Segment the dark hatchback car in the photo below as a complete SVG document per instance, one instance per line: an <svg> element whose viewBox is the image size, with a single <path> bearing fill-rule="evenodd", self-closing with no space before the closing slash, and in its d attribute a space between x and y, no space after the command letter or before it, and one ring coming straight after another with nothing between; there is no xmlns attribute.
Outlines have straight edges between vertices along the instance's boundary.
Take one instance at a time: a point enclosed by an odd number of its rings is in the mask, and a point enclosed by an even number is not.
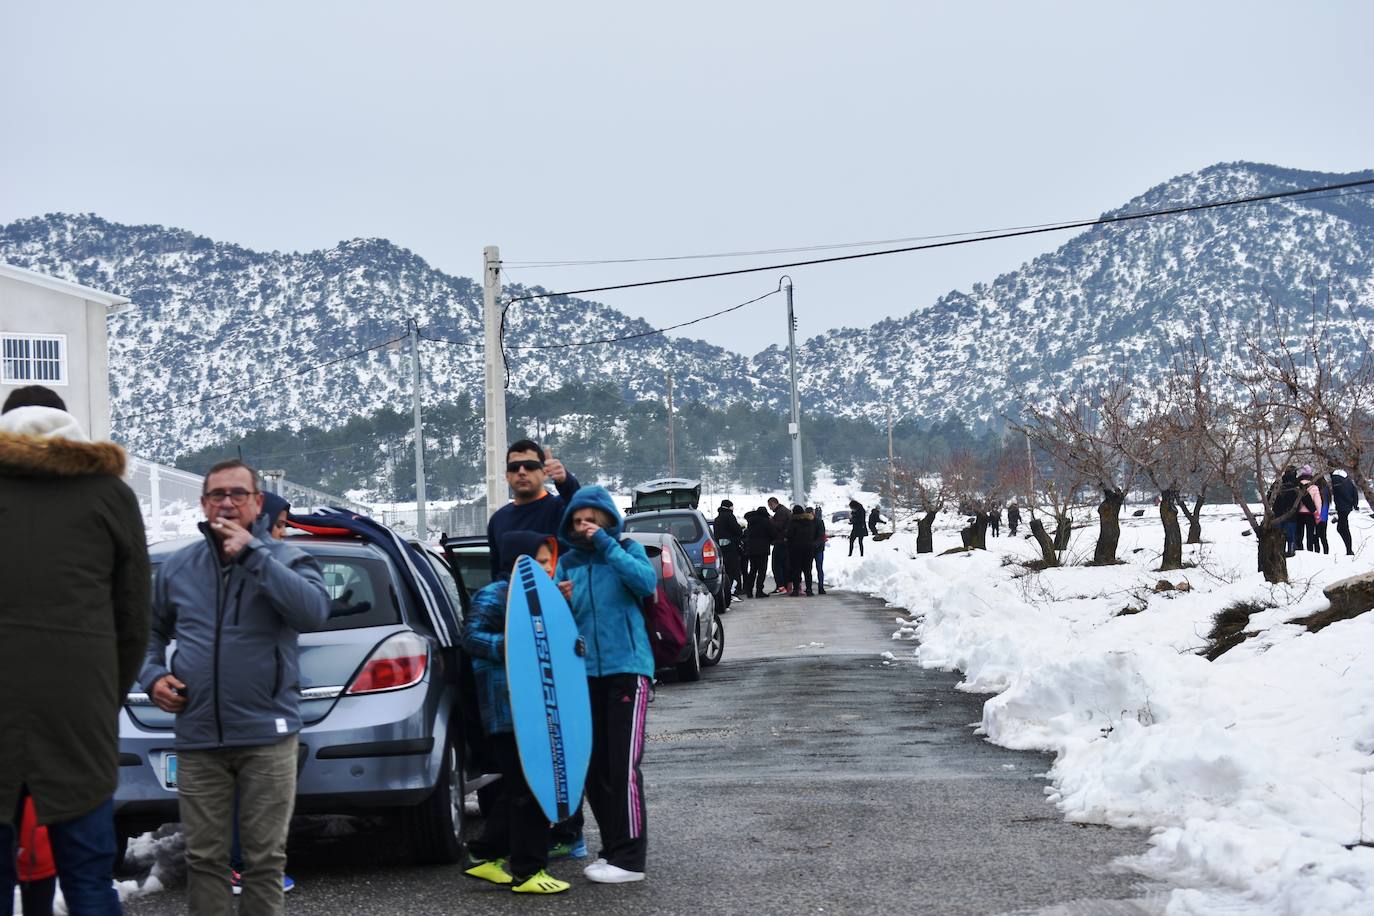
<svg viewBox="0 0 1374 916"><path fill-rule="evenodd" d="M416 859L427 862L454 862L461 856L465 796L484 781L468 769L470 741L477 739L462 712L463 687L456 653L442 649L423 608L416 607L391 559L378 547L350 537L299 535L289 539L319 562L331 600L331 617L324 630L300 635L301 730L296 809L300 814L392 814L400 821ZM146 693L134 692L128 697L119 722L120 777L114 800L117 823L127 836L178 820L173 716L155 707ZM448 565L430 549L421 550L444 589L440 599L461 622L465 595ZM189 539L154 545L149 551L155 568Z"/></svg>
<svg viewBox="0 0 1374 916"><path fill-rule="evenodd" d="M689 559L681 544L671 535L652 532L639 532L625 535L642 545L662 582L668 598L681 612L689 639L674 667L680 680L695 681L701 677L701 669L719 664L724 650L724 630L722 620L716 612L715 599Z"/></svg>

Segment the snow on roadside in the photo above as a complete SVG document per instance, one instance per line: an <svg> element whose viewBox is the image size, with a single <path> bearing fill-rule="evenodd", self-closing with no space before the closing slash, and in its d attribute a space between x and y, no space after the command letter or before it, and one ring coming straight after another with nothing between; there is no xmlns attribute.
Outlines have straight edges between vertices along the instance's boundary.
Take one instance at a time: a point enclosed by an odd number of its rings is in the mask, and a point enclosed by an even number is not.
<svg viewBox="0 0 1374 916"><path fill-rule="evenodd" d="M1370 568L1369 518L1353 518L1358 556L1347 558L1332 525L1333 555L1299 554L1290 563L1291 586L1271 587L1255 571L1254 545L1237 510L1217 507L1204 517L1204 545L1187 547L1191 569L1157 573L1162 536L1156 511L1123 520L1119 567L1072 566L1033 573L1020 564L1039 555L1031 540L992 538L985 553L916 556L913 532L868 545L866 559L827 550L827 578L834 584L879 596L908 611L892 638L918 641L911 653L922 666L963 672L960 689L991 694L979 730L998 745L1052 752L1050 799L1069 820L1151 829L1151 849L1127 864L1174 886L1169 913L1374 913L1374 848L1349 845L1374 841L1374 783L1365 785L1374 754L1374 613L1334 624L1314 634L1288 621L1328 607L1321 587ZM1252 600L1276 606L1250 618L1251 638L1211 663L1199 656L1216 613L1234 602ZM1090 556L1096 524L1075 532L1068 557ZM936 530L936 551L958 545L956 517ZM1161 578L1191 590L1154 592Z"/></svg>

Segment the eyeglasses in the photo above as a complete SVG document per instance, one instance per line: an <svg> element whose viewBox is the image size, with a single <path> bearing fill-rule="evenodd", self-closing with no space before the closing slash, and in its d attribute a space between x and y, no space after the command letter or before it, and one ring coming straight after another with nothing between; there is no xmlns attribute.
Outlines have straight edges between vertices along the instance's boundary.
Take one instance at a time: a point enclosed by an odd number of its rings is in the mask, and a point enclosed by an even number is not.
<svg viewBox="0 0 1374 916"><path fill-rule="evenodd" d="M256 490L251 491L240 488L227 490L218 489L204 493L202 498L212 503L220 503L227 497L234 505L239 506L245 504L250 496L257 494Z"/></svg>
<svg viewBox="0 0 1374 916"><path fill-rule="evenodd" d="M508 473L516 473L522 470L532 472L545 469L543 462L531 459L526 460L514 461L508 462L506 469Z"/></svg>

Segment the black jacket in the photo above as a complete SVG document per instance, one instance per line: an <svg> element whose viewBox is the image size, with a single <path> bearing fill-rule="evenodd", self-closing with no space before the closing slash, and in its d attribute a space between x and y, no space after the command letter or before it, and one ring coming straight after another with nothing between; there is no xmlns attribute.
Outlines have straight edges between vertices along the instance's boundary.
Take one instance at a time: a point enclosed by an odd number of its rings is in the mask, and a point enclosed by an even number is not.
<svg viewBox="0 0 1374 916"><path fill-rule="evenodd" d="M769 554L774 535L770 517L766 511L756 510L745 514L746 528L744 540L746 553L750 556L765 557Z"/></svg>
<svg viewBox="0 0 1374 916"><path fill-rule="evenodd" d="M743 551L744 532L731 509L727 508L721 508L712 523L713 531L719 547Z"/></svg>
<svg viewBox="0 0 1374 916"><path fill-rule="evenodd" d="M1299 489L1296 471L1291 469L1283 474L1273 498L1273 509L1275 516L1281 519L1286 515L1294 510L1299 496Z"/></svg>
<svg viewBox="0 0 1374 916"><path fill-rule="evenodd" d="M865 523L865 516L862 508L851 509L851 537L862 537L868 535L868 530Z"/></svg>
<svg viewBox="0 0 1374 916"><path fill-rule="evenodd" d="M791 511L785 506L779 505L778 509L772 514L772 524L775 534L773 543L785 543L788 538L792 517Z"/></svg>
<svg viewBox="0 0 1374 916"><path fill-rule="evenodd" d="M814 540L815 536L814 519L812 513L791 514L788 536L788 554L803 560L814 554Z"/></svg>
<svg viewBox="0 0 1374 916"><path fill-rule="evenodd" d="M868 516L868 526L871 531L876 533L878 526L882 520L878 507L876 505L870 512Z"/></svg>
<svg viewBox="0 0 1374 916"><path fill-rule="evenodd" d="M1359 503L1358 491L1353 482L1347 475L1333 475L1331 488L1333 501L1335 509L1338 514L1346 514L1357 508Z"/></svg>

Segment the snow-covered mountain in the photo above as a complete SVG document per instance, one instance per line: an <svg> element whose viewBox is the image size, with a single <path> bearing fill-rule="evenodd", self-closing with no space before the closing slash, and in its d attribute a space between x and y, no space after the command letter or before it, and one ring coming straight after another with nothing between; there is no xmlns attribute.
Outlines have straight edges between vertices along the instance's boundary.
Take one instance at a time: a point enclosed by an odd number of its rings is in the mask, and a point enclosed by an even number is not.
<svg viewBox="0 0 1374 916"><path fill-rule="evenodd" d="M330 426L384 406L409 407L409 348L403 339L353 358L348 355L402 336L412 315L427 335L459 342L422 344L426 399L441 403L464 390L481 398L481 284L436 270L415 254L378 238L347 241L325 251L260 253L176 229L115 224L91 215L52 214L0 226L0 260L130 296L137 307L111 321L111 373L116 436L142 454L166 459L254 427ZM1200 334L1222 350L1233 349L1272 311L1291 324L1309 320L1314 296L1342 322L1329 343L1335 350L1355 345L1361 323L1374 317L1374 202L1368 194L1348 193L1323 199L1297 199L1094 228L986 285L948 295L868 328L834 330L808 340L798 356L806 407L877 417L884 401L875 380L894 378L895 405L900 416L934 420L952 410L972 421L997 419L1022 401L1128 366L1144 380L1167 362L1170 342ZM786 353L775 347L751 357L685 338L653 336L593 350L517 350L511 364L511 390L572 380L617 382L630 397L659 398L671 367L677 400L786 405ZM1374 177L1374 171L1345 176L1234 162L1169 180L1124 205L1118 213L1161 208ZM633 334L650 326L599 303L561 297L510 309L507 341L524 346Z"/></svg>

